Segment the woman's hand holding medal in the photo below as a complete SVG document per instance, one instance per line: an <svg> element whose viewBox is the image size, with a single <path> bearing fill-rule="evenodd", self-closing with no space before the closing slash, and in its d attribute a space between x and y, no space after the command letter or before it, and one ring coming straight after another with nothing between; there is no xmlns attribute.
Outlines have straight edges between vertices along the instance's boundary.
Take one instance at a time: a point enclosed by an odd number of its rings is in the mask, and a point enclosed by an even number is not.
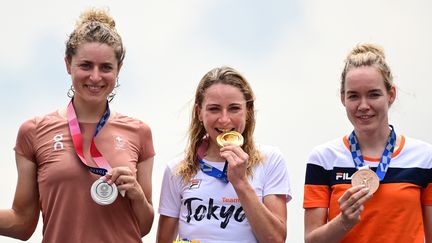
<svg viewBox="0 0 432 243"><path fill-rule="evenodd" d="M136 178L136 172L133 172L130 168L125 166L126 167L118 167L114 168L105 175L101 179L105 181L109 184L115 184L119 192L122 196L127 196L130 200L134 200L141 199L145 196L141 186L138 182Z"/></svg>
<svg viewBox="0 0 432 243"><path fill-rule="evenodd" d="M358 186L354 186L349 189L340 197L338 201L340 209L340 215L342 224L345 231L348 231L354 227L360 220L361 213L364 209L364 203L370 199L373 195L368 188L364 185L360 185Z"/></svg>
<svg viewBox="0 0 432 243"><path fill-rule="evenodd" d="M247 162L249 157L247 153L245 153L241 147L244 141L243 136L238 132L234 131L231 131L220 134L217 138L217 141L219 146L221 147L220 151L220 155L227 160L228 164L228 168L227 172L228 180L233 184L242 180L246 180L247 176L246 177Z"/></svg>

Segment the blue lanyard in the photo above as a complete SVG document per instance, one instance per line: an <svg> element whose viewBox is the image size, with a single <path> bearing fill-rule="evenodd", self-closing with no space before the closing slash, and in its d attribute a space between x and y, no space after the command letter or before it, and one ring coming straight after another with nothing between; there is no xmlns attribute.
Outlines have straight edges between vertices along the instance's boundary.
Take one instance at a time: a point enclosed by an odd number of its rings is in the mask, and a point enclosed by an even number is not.
<svg viewBox="0 0 432 243"><path fill-rule="evenodd" d="M223 181L227 183L229 182L227 176L227 163L226 161L222 171L206 163L201 159L199 161L200 168L202 172L210 176L214 177Z"/></svg>
<svg viewBox="0 0 432 243"><path fill-rule="evenodd" d="M202 143L199 147L197 153L198 160L200 168L202 172L208 175L216 178L227 183L230 181L228 181L227 172L228 163L226 160L224 167L222 171L204 162L203 159L204 155L209 143L208 138L205 138Z"/></svg>
<svg viewBox="0 0 432 243"><path fill-rule="evenodd" d="M390 135L380 161L377 168L376 173L380 181L383 180L387 171L391 160L395 145L396 141L396 134L392 125L389 125L391 129ZM357 169L364 166L364 160L354 130L350 135L348 139L350 149L355 166Z"/></svg>

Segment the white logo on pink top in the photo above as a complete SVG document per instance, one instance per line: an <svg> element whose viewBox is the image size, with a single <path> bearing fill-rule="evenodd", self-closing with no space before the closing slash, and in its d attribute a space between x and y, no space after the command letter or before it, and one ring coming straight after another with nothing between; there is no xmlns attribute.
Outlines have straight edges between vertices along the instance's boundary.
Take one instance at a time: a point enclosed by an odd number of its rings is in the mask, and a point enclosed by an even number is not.
<svg viewBox="0 0 432 243"><path fill-rule="evenodd" d="M59 150L64 148L63 139L63 134L56 134L53 139L54 141L53 147L54 151Z"/></svg>
<svg viewBox="0 0 432 243"><path fill-rule="evenodd" d="M120 136L117 136L114 138L115 142L115 149L120 150L124 150L125 142Z"/></svg>

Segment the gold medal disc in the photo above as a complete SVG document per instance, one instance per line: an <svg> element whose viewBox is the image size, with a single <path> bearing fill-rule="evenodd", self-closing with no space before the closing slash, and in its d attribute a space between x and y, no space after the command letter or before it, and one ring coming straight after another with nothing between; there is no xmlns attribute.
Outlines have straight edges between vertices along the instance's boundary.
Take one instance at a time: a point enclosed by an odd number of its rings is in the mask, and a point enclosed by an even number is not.
<svg viewBox="0 0 432 243"><path fill-rule="evenodd" d="M243 136L238 132L236 131L228 131L230 132L225 132L218 135L216 139L219 146L223 147L224 145L229 144L234 144L238 146L242 146L244 142Z"/></svg>
<svg viewBox="0 0 432 243"><path fill-rule="evenodd" d="M352 186L365 185L370 191L370 193L375 193L377 190L379 186L379 179L375 172L369 169L361 169L359 170L353 174L351 182Z"/></svg>

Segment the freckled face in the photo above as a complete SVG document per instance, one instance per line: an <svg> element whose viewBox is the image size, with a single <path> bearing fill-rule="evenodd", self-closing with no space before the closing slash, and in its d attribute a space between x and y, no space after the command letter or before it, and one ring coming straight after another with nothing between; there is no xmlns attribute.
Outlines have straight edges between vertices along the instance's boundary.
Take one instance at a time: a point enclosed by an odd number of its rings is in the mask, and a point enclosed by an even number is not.
<svg viewBox="0 0 432 243"><path fill-rule="evenodd" d="M346 109L347 116L357 132L373 132L378 130L376 129L388 129L388 112L389 108L394 101L396 95L396 91L394 87L389 91L386 90L383 77L377 68L370 66L365 66L352 69L347 73L345 81L345 91L341 97L342 102Z"/></svg>
<svg viewBox="0 0 432 243"><path fill-rule="evenodd" d="M198 110L199 116L199 120L203 122L205 128L210 137L212 142L216 142L216 137L221 133L225 131L230 131L234 130L242 133L245 128L247 111L244 96L240 89L232 85L222 84L218 83L211 86L205 91L204 98L201 106Z"/></svg>
<svg viewBox="0 0 432 243"><path fill-rule="evenodd" d="M90 43L85 43L78 47L76 54L72 58L70 64L66 58L65 58L67 70L71 76L73 85L75 92L74 99L92 103L105 103L108 96L113 90L115 88L117 76L119 72L120 67L115 56L114 48L106 44L95 42Z"/></svg>

